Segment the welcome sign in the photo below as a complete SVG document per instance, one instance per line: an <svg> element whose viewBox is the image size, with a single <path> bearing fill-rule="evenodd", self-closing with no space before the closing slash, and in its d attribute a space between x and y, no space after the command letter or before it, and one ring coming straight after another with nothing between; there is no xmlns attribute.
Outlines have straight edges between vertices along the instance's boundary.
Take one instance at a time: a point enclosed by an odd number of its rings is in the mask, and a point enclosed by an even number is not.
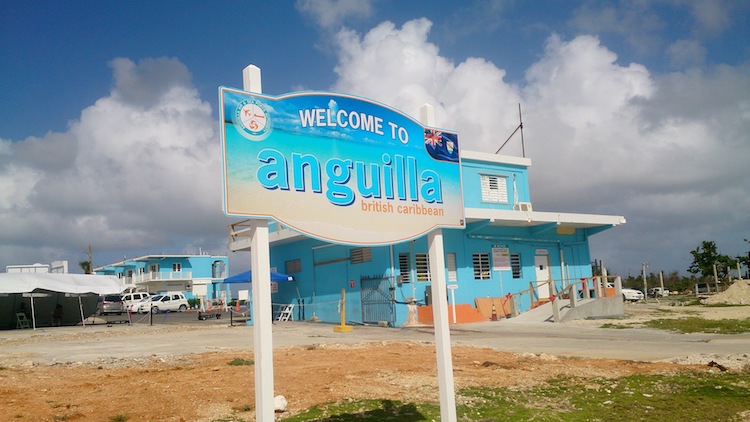
<svg viewBox="0 0 750 422"><path fill-rule="evenodd" d="M364 245L396 243L418 237L438 227L464 227L464 221L458 137L456 133L423 126L410 117L382 104L349 95L320 92L294 93L276 97L220 87L221 125L224 160L224 212L230 216L272 218L284 225L310 236L337 243Z"/></svg>

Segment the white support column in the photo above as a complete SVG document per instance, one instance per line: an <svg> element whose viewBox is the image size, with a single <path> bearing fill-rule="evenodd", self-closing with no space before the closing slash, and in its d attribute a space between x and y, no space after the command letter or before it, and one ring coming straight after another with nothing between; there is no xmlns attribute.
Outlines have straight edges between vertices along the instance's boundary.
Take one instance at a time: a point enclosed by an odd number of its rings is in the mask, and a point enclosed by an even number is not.
<svg viewBox="0 0 750 422"><path fill-rule="evenodd" d="M444 249L442 229L436 229L429 233L428 238L430 271L432 286L432 302L435 337L441 416L441 421L452 422L457 420L453 368L450 335L448 317L448 306L445 267Z"/></svg>
<svg viewBox="0 0 750 422"><path fill-rule="evenodd" d="M268 220L252 220L251 242L252 291L253 299L253 321L254 373L256 420L262 422L266 421L271 422L275 419L274 398L274 372L273 367L272 316L270 276L270 257ZM261 73L257 66L249 65L243 71L243 90L262 94Z"/></svg>
<svg viewBox="0 0 750 422"><path fill-rule="evenodd" d="M262 93L261 71L256 65L250 65L243 69L243 90L256 93Z"/></svg>
<svg viewBox="0 0 750 422"><path fill-rule="evenodd" d="M430 232L428 236L429 258L432 287L432 301L438 376L441 416L441 422L453 422L457 420L453 368L448 315L447 282L442 229L437 229ZM420 109L420 121L427 126L435 126L435 113L433 105L425 104Z"/></svg>
<svg viewBox="0 0 750 422"><path fill-rule="evenodd" d="M264 220L255 220L255 225L252 235L251 257L252 255L252 274L254 355L256 421L274 421L274 371L273 364L272 315L270 277L270 257L268 229L268 222Z"/></svg>

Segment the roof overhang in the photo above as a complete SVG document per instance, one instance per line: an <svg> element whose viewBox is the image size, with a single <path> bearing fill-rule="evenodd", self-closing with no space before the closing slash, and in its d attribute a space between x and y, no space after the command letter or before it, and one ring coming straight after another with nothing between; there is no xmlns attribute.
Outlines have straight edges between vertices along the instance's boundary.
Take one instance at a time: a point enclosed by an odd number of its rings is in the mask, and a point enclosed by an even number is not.
<svg viewBox="0 0 750 422"><path fill-rule="evenodd" d="M233 224L229 226L230 238L229 247L231 251L246 251L251 249L252 234L254 231L258 220L248 219ZM269 231L269 243L276 246L301 240L307 238L305 235L285 227L275 222L269 221L269 226L274 226L273 231Z"/></svg>
<svg viewBox="0 0 750 422"><path fill-rule="evenodd" d="M468 230L477 229L489 226L506 227L519 227L528 228L532 234L540 234L549 230L555 230L559 227L579 229L585 229L587 234L593 234L614 227L625 224L627 220L622 216L549 212L510 210L504 210L481 208L465 208L465 216Z"/></svg>

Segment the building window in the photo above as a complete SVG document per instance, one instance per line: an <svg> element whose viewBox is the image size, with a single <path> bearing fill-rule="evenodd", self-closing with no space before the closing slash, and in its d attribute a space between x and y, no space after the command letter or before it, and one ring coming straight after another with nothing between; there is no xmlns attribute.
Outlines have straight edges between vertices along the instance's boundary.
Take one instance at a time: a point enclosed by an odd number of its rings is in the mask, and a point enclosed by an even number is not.
<svg viewBox="0 0 750 422"><path fill-rule="evenodd" d="M522 278L521 257L519 253L511 253L510 255L512 275L513 279L518 279Z"/></svg>
<svg viewBox="0 0 750 422"><path fill-rule="evenodd" d="M508 203L507 178L502 176L490 175L481 175L482 202L499 203Z"/></svg>
<svg viewBox="0 0 750 422"><path fill-rule="evenodd" d="M407 253L399 253L399 268L401 280L402 283L407 283L411 282L411 274L410 255Z"/></svg>
<svg viewBox="0 0 750 422"><path fill-rule="evenodd" d="M474 276L474 280L475 279L481 280L490 279L490 272L489 253L474 253L472 256Z"/></svg>
<svg viewBox="0 0 750 422"><path fill-rule="evenodd" d="M357 248L351 249L350 254L350 259L352 264L358 264L366 262L370 262L372 259L371 252L371 248Z"/></svg>
<svg viewBox="0 0 750 422"><path fill-rule="evenodd" d="M414 253L416 272L416 281L421 282L431 282L431 275L429 265L429 257L427 253ZM409 253L399 253L399 267L401 278L401 282L406 283L411 282L411 271L412 267Z"/></svg>
<svg viewBox="0 0 750 422"><path fill-rule="evenodd" d="M295 260L290 260L285 262L285 271L287 274L291 274L298 273L302 271L301 264L301 259L293 259Z"/></svg>
<svg viewBox="0 0 750 422"><path fill-rule="evenodd" d="M151 273L155 273L159 272L159 268L158 264L150 264L149 267L149 272Z"/></svg>
<svg viewBox="0 0 750 422"><path fill-rule="evenodd" d="M429 265L429 257L427 253L415 253L416 267L416 276L418 282L431 282L431 277Z"/></svg>
<svg viewBox="0 0 750 422"><path fill-rule="evenodd" d="M172 271L175 272L181 272L182 270L182 264L180 263L173 263L172 266Z"/></svg>
<svg viewBox="0 0 750 422"><path fill-rule="evenodd" d="M447 282L457 282L457 271L456 258L456 254L451 252L446 254L446 264L448 273L448 277Z"/></svg>

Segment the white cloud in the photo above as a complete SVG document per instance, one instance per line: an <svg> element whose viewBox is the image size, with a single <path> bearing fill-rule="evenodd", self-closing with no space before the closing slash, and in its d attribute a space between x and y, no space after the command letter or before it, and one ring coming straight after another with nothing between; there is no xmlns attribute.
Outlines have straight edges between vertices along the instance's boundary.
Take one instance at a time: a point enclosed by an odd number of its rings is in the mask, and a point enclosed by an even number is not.
<svg viewBox="0 0 750 422"><path fill-rule="evenodd" d="M659 31L665 26L656 13L652 10L650 2L644 2L622 1L613 6L609 4L599 8L601 3L594 2L584 4L575 11L572 18L568 22L570 26L584 34L604 34L613 33L621 36L637 51L644 53L652 53L658 50L661 43Z"/></svg>
<svg viewBox="0 0 750 422"><path fill-rule="evenodd" d="M323 28L335 29L339 27L349 18L365 18L370 16L373 11L372 5L370 0L297 0L295 5L298 11L305 13L313 17L319 26Z"/></svg>
<svg viewBox="0 0 750 422"><path fill-rule="evenodd" d="M673 67L678 68L683 68L702 64L705 62L706 50L700 43L694 40L677 40L668 47L667 53L670 57L670 62Z"/></svg>
<svg viewBox="0 0 750 422"><path fill-rule="evenodd" d="M692 1L688 2L693 17L696 21L696 32L701 33L706 33L710 35L714 35L725 31L728 27L731 21L730 15L733 8L733 2L720 0L700 0L698 1Z"/></svg>
<svg viewBox="0 0 750 422"><path fill-rule="evenodd" d="M694 70L666 75L653 75L645 66L635 63L619 64L617 55L592 36L580 36L568 41L554 34L548 39L543 56L528 68L523 86L515 86L504 82L504 70L484 59L470 58L457 65L441 55L437 46L427 41L431 25L426 19L407 22L400 28L386 21L362 36L350 30L340 30L336 40L339 55L337 91L351 92L387 103L417 117L419 105L428 102L436 106L438 125L459 131L462 148L493 153L517 124L517 102L523 104L527 154L534 164L530 171L533 203L542 210L626 215L629 225L592 237L597 257L613 262L635 262L659 256L668 261L665 270L685 271L687 265L678 249L690 248L706 239L738 237L737 232L750 229L742 210L750 209L750 184L742 182L742 163L749 163L750 72L743 68L718 67L706 72ZM728 203L739 205L727 210Z"/></svg>
<svg viewBox="0 0 750 422"><path fill-rule="evenodd" d="M750 67L710 66L657 75L639 63L621 64L616 54L592 35L567 39L551 34L539 59L528 67L521 85L507 84L503 66L478 57L456 63L440 54L438 46L428 41L432 23L422 18L400 26L385 21L362 35L346 28L336 32L333 43L337 57L335 90L375 99L415 116L424 102L435 106L437 126L459 131L462 148L493 153L518 125L518 103L523 107L526 154L534 161L530 170L533 208L542 210L625 215L629 224L592 237L596 257L612 263L651 261L653 268L684 271L688 264L683 256L704 240L743 239L750 230L750 186L744 177L750 157ZM208 103L198 97L187 68L174 58L140 60L116 59L110 63L116 81L110 94L83 110L65 133L52 133L15 142L0 140L0 254L5 265L72 258L68 254L92 244L95 250L123 250L176 252L175 248L216 248L225 253L227 218L221 213L221 156L215 119ZM298 7L315 9L326 26L355 13L332 10L349 4L298 2ZM674 56L695 57L698 45L674 45ZM502 153L520 156L519 141L513 140ZM618 15L603 22L630 22ZM655 263L655 256L663 256L668 264Z"/></svg>
<svg viewBox="0 0 750 422"><path fill-rule="evenodd" d="M32 236L48 245L49 261L62 258L60 250L82 248L91 243L96 250L167 247L174 253L172 243L176 235L223 233L226 222L221 211L221 157L216 124L210 105L199 98L184 65L173 59L146 59L136 63L126 59L115 59L112 64L116 82L111 94L82 111L80 119L73 122L66 133L50 133L41 138L31 138L0 147L0 225L1 239L0 251L27 243Z"/></svg>
<svg viewBox="0 0 750 422"><path fill-rule="evenodd" d="M334 91L349 92L380 101L393 106L412 116L419 116L419 107L428 102L436 108L436 126L452 129L461 129L460 142L467 148L484 151L493 151L499 147L498 135L504 139L517 125L516 118L504 119L499 115L498 109L511 113L517 110L518 96L516 88L503 82L505 72L483 59L471 58L456 66L440 55L438 47L426 40L432 23L426 18L406 22L400 29L390 22L381 23L362 37L350 30L339 31L336 41L340 63L334 69L340 77L333 87ZM500 123L487 124L491 121Z"/></svg>

